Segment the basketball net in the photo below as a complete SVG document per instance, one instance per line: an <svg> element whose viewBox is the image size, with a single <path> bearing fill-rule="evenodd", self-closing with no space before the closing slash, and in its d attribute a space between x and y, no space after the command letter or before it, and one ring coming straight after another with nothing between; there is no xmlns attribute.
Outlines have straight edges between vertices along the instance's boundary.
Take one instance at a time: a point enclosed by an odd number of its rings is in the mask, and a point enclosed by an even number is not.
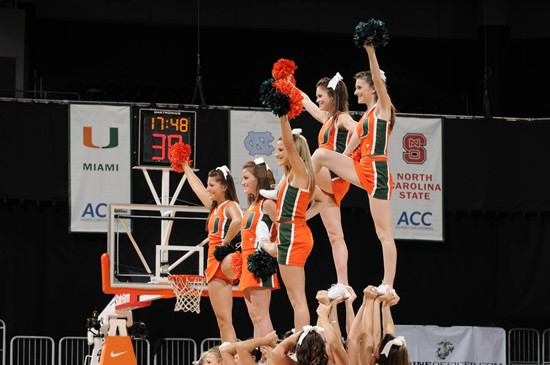
<svg viewBox="0 0 550 365"><path fill-rule="evenodd" d="M172 275L168 277L176 297L176 302L174 311L179 311L200 313L200 301L202 292L206 284L206 277L198 275Z"/></svg>

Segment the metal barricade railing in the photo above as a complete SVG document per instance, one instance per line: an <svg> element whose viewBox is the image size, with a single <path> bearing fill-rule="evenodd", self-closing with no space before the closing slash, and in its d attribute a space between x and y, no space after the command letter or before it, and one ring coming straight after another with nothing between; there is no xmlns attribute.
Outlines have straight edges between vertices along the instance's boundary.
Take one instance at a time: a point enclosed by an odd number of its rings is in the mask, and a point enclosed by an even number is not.
<svg viewBox="0 0 550 365"><path fill-rule="evenodd" d="M58 365L80 365L84 364L84 361L87 356L91 355L93 347L89 346L86 337L64 337L59 340L58 347Z"/></svg>
<svg viewBox="0 0 550 365"><path fill-rule="evenodd" d="M0 319L0 365L6 365L6 326L4 321Z"/></svg>
<svg viewBox="0 0 550 365"><path fill-rule="evenodd" d="M508 365L540 365L540 338L539 333L536 329L526 328L513 328L508 333Z"/></svg>
<svg viewBox="0 0 550 365"><path fill-rule="evenodd" d="M134 349L136 359L138 365L150 365L150 359L151 355L150 348L150 342L146 339L132 338L132 342Z"/></svg>
<svg viewBox="0 0 550 365"><path fill-rule="evenodd" d="M197 344L193 339L187 338L167 338L162 341L161 345L154 357L154 365L170 365L174 364L183 365L192 365L193 361L197 360L199 356L197 353Z"/></svg>
<svg viewBox="0 0 550 365"><path fill-rule="evenodd" d="M219 346L222 343L220 338L206 338L202 340L200 345L201 353L202 353L215 346Z"/></svg>
<svg viewBox="0 0 550 365"><path fill-rule="evenodd" d="M54 341L51 337L37 336L14 336L10 342L10 365L55 365L55 345Z"/></svg>
<svg viewBox="0 0 550 365"><path fill-rule="evenodd" d="M550 329L546 329L543 333L542 338L542 365L550 365Z"/></svg>

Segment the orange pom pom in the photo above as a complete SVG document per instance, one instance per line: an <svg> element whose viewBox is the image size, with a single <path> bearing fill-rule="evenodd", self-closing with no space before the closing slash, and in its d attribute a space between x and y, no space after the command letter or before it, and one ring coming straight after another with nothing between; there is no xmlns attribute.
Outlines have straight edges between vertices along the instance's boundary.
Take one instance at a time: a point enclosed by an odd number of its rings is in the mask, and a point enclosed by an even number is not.
<svg viewBox="0 0 550 365"><path fill-rule="evenodd" d="M290 100L290 109L288 113L289 119L293 119L297 116L300 115L303 110L303 97L301 93L291 82L284 79L279 79L274 82L273 85L277 91L282 93L288 96Z"/></svg>
<svg viewBox="0 0 550 365"><path fill-rule="evenodd" d="M189 160L191 153L191 145L179 142L172 145L169 149L169 161L170 159L172 169L177 172L182 173L184 172L183 164L188 164L192 161Z"/></svg>
<svg viewBox="0 0 550 365"><path fill-rule="evenodd" d="M282 79L287 80L288 76L293 85L297 83L294 77L294 72L297 68L296 64L292 60L284 59L279 59L273 66L272 72L272 76L276 79Z"/></svg>
<svg viewBox="0 0 550 365"><path fill-rule="evenodd" d="M240 251L235 251L237 252L234 252L232 257L231 260L231 266L233 270L235 273L237 279L240 279L242 272L242 255Z"/></svg>

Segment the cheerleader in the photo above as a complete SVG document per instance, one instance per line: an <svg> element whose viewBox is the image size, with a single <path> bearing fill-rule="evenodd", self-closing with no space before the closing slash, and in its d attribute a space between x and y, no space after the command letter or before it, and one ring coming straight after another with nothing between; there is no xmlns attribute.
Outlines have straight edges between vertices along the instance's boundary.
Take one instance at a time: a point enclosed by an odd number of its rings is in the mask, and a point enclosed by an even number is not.
<svg viewBox="0 0 550 365"><path fill-rule="evenodd" d="M274 201L262 197L259 193L259 189L269 189L274 182L273 174L268 168L263 158L259 157L254 161L249 161L243 166L241 183L249 205L243 216L241 227L242 247L242 272L238 288L244 293L245 302L254 328L254 338L260 338L270 333L273 329L269 311L272 290L280 288L276 273L266 278L261 278L256 276L248 270L248 257L258 249L262 240L269 240L269 230L275 220L276 212L276 205Z"/></svg>
<svg viewBox="0 0 550 365"><path fill-rule="evenodd" d="M275 156L279 165L284 167L285 175L279 185L276 214L277 246L277 259L281 276L294 312L294 328L301 328L310 323L310 316L305 291L305 263L313 247L313 238L310 230L306 223L306 210L308 219L320 211L324 202L323 193L316 193L315 176L307 140L300 134L301 130L291 130L287 116L281 116L280 120L282 137L277 143ZM309 209L310 203L314 204Z"/></svg>
<svg viewBox="0 0 550 365"><path fill-rule="evenodd" d="M356 129L356 123L349 114L348 90L340 74L336 73L332 79L325 77L319 80L316 86L316 104L302 91L303 105L312 117L322 124L318 137L318 148L341 153L345 150L351 134ZM348 260L348 251L345 241L341 221L340 203L349 189L350 183L330 171L324 166L316 172L316 183L328 197L320 214L332 247L333 259L337 276L337 283L330 288L328 293L329 299L334 299L343 295L348 299L349 293L346 289L348 282L347 264ZM316 164L314 153L313 158L313 164Z"/></svg>
<svg viewBox="0 0 550 365"><path fill-rule="evenodd" d="M207 227L209 243L207 266L205 272L207 279L209 296L216 318L222 342L228 341L233 342L237 340L232 322L233 286L233 280L224 275L221 268L221 264L214 256L215 247L222 245L229 245L239 232L242 218L242 212L239 207L238 200L232 175L226 166L222 166L208 172L207 188L187 164L183 164L185 173L192 189L205 207L211 210L207 222Z"/></svg>
<svg viewBox="0 0 550 365"><path fill-rule="evenodd" d="M370 71L359 72L355 76L355 94L360 104L366 104L368 109L358 123L349 143L345 150L342 154L324 149L315 150L314 158L316 173L325 167L351 183L366 190L368 194L371 213L377 234L382 246L384 269L383 283L378 286L378 293L383 294L393 289L397 258L397 252L393 236L390 199L393 187L393 180L388 164L387 147L390 133L395 121L395 111L386 87L385 78L379 67L374 47L371 43L365 42L364 47L369 57ZM358 146L360 154L355 160L349 157Z"/></svg>

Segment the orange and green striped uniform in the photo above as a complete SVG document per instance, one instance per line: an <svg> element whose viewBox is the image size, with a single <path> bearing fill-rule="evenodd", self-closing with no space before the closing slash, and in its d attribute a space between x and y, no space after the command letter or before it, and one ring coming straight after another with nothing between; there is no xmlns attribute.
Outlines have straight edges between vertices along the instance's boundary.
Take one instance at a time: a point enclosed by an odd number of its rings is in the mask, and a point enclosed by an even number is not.
<svg viewBox="0 0 550 365"><path fill-rule="evenodd" d="M329 117L323 124L319 132L318 141L319 148L326 149L340 153L344 151L352 134L345 129L338 128L337 123L337 118L342 113L338 113L333 117ZM340 206L341 201L349 189L350 183L335 174L331 170L332 186L332 194L337 205ZM326 190L325 193L329 193Z"/></svg>
<svg viewBox="0 0 550 365"><path fill-rule="evenodd" d="M213 209L209 217L208 224L208 236L209 240L208 247L208 252L207 265L205 272L208 282L214 278L220 278L232 283L233 281L223 274L221 270L221 264L214 256L215 247L221 245L227 233L232 220L225 215L225 210L230 200L226 200Z"/></svg>
<svg viewBox="0 0 550 365"><path fill-rule="evenodd" d="M248 257L255 252L257 248L256 230L257 222L264 221L270 229L273 224L269 216L263 213L263 208L264 198L259 201L252 204L244 213L241 225L242 251L242 272L238 289L241 291L251 287L261 287L277 289L280 287L276 273L272 275L269 279L265 281L257 277L248 270Z"/></svg>
<svg viewBox="0 0 550 365"><path fill-rule="evenodd" d="M312 192L311 186L307 189L303 189L294 187L289 184L286 178L283 178L279 191L277 202L277 222L276 220L278 251L278 263L293 266L304 266L307 259L313 247L313 238L310 230L306 223L305 214L310 202Z"/></svg>
<svg viewBox="0 0 550 365"><path fill-rule="evenodd" d="M375 116L376 105L365 113L357 124L356 131L360 139L360 144L361 158L359 162L355 161L355 168L362 185L368 193L374 198L387 200L391 198L391 194L393 189L393 178L388 165L387 151L391 129L389 122Z"/></svg>

